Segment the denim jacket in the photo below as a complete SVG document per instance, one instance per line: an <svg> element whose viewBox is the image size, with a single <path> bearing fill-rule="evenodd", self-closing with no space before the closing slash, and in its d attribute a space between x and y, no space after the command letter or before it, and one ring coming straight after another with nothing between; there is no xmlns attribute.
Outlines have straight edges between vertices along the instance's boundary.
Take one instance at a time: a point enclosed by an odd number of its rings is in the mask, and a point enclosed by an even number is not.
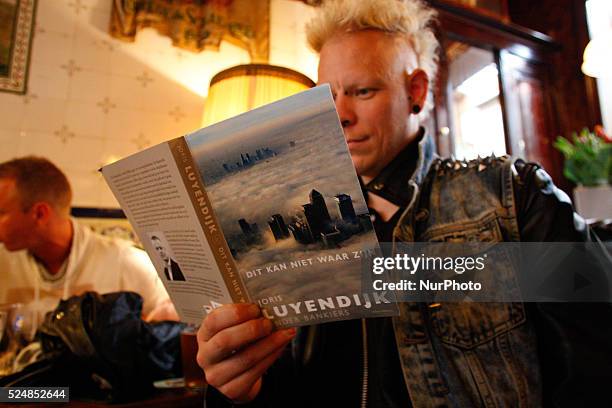
<svg viewBox="0 0 612 408"><path fill-rule="evenodd" d="M498 407L502 406L515 407L540 406L542 399L542 383L537 356L536 330L528 319L525 305L518 303L476 303L400 303L400 316L394 318L393 324L404 377L411 401L415 407ZM466 162L436 159L426 138L421 143L417 168L408 183L413 192L412 201L405 210L394 230L394 240L407 242L434 241L453 242L472 241L485 242L517 241L521 238L517 220L513 178L518 176L513 161L510 157L492 157Z"/></svg>
<svg viewBox="0 0 612 408"><path fill-rule="evenodd" d="M534 407L545 406L566 407L611 405L612 397L606 390L606 384L612 377L612 308L610 304L592 303L400 303L400 316L392 319L406 387L414 407ZM394 241L438 242L581 241L590 241L589 229L582 218L575 214L568 196L556 187L546 172L537 165L508 157L489 157L466 162L437 158L433 152L432 140L425 137L420 142L416 169L407 182L411 199L394 230Z"/></svg>

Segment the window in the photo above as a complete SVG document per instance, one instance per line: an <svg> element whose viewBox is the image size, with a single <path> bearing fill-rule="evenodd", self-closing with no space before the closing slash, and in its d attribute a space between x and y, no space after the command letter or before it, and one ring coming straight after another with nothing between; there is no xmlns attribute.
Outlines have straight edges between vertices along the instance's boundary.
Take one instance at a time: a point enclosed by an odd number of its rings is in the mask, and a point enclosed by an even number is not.
<svg viewBox="0 0 612 408"><path fill-rule="evenodd" d="M499 75L492 52L460 43L454 43L447 51L449 63L449 76L450 108L452 124L452 135L453 153L456 158L469 160L478 156L499 155L506 155L506 149L502 110L500 102Z"/></svg>

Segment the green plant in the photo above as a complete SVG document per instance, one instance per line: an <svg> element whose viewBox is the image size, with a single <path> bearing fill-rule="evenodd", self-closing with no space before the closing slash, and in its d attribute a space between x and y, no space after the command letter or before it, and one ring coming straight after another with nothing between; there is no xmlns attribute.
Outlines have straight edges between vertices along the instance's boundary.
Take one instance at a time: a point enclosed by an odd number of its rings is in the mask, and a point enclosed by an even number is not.
<svg viewBox="0 0 612 408"><path fill-rule="evenodd" d="M612 185L612 140L600 128L596 128L595 133L590 132L588 128L583 128L579 135L574 132L571 137L572 142L560 136L557 137L554 145L565 157L564 173L565 177L579 185L590 186L596 186L608 183Z"/></svg>

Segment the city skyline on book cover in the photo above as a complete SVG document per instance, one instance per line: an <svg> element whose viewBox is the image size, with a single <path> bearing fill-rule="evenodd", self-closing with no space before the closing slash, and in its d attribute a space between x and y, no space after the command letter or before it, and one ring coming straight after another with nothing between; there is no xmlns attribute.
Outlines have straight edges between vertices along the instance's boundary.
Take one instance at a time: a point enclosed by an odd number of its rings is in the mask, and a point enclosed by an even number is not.
<svg viewBox="0 0 612 408"><path fill-rule="evenodd" d="M222 122L185 137L197 164L213 209L247 288L255 291L259 298L287 293L284 288L291 288L290 300L310 298L317 294L328 293L331 284L334 292L361 293L361 250L373 251L378 245L356 175L331 97L329 87L323 86L286 99L280 104L272 104L232 119L231 123Z"/></svg>

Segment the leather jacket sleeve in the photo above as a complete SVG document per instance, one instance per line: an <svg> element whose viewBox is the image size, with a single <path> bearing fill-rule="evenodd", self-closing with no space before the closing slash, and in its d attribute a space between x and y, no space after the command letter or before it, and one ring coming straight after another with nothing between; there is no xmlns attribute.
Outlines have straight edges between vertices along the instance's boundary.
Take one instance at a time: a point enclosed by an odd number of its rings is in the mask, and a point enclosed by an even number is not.
<svg viewBox="0 0 612 408"><path fill-rule="evenodd" d="M538 352L543 380L544 407L605 406L612 406L612 394L609 390L612 371L612 305L608 303L573 303L550 302L526 304L530 318L536 329L538 341ZM574 212L568 196L554 185L549 175L538 165L516 161L515 196L517 207L517 217L522 241L541 242L589 242L593 237L584 220Z"/></svg>
<svg viewBox="0 0 612 408"><path fill-rule="evenodd" d="M591 239L588 227L584 219L574 212L571 201L567 194L555 186L550 176L537 164L516 160L515 167L517 173L514 179L515 200L517 204L517 219L520 231L521 241L526 242L585 242Z"/></svg>

